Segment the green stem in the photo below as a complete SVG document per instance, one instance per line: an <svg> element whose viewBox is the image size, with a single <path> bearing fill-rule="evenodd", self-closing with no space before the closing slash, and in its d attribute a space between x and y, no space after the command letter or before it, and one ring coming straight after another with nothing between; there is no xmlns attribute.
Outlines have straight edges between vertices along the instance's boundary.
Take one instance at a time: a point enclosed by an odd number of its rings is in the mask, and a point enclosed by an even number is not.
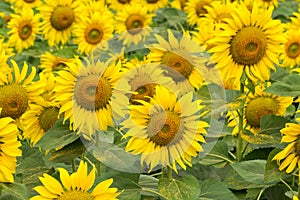
<svg viewBox="0 0 300 200"><path fill-rule="evenodd" d="M243 129L244 112L245 99L243 99L242 102L242 107L239 112L239 122L238 126L239 130L238 135L236 147L237 149L237 156L236 156L238 161L241 161L242 157L243 145L243 140L241 136L241 134L244 130ZM244 86L245 85L241 83L240 88L241 86L240 92L241 96L244 95L245 90Z"/></svg>
<svg viewBox="0 0 300 200"><path fill-rule="evenodd" d="M289 184L285 182L281 177L280 180L280 181L291 191L294 196L295 194L293 190L289 185ZM298 199L299 197L299 193L300 195L299 190L299 184L298 187Z"/></svg>
<svg viewBox="0 0 300 200"><path fill-rule="evenodd" d="M260 189L260 192L257 198L257 200L261 200L260 199L265 189L264 187L261 191Z"/></svg>
<svg viewBox="0 0 300 200"><path fill-rule="evenodd" d="M235 163L234 162L225 157L215 154L207 154L207 156L212 156L213 157L220 158L230 163L231 164Z"/></svg>
<svg viewBox="0 0 300 200"><path fill-rule="evenodd" d="M76 170L76 168L75 159L73 159L72 162L72 168L73 174Z"/></svg>
<svg viewBox="0 0 300 200"><path fill-rule="evenodd" d="M169 167L167 167L168 171L167 170L167 175L169 180L172 180L172 169Z"/></svg>

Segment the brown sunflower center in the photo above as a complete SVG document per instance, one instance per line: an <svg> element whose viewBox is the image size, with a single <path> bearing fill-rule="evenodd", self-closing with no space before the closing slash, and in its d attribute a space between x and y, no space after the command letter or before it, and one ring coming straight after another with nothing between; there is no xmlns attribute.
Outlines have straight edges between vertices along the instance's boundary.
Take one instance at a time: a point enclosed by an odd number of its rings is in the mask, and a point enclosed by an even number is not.
<svg viewBox="0 0 300 200"><path fill-rule="evenodd" d="M80 191L74 190L72 191L68 191L64 193L57 198L57 200L93 200L96 198L89 193L84 191Z"/></svg>
<svg viewBox="0 0 300 200"><path fill-rule="evenodd" d="M144 25L144 22L145 18L138 14L133 14L131 15L127 18L126 25L126 27L129 33L135 35L133 34L137 34L141 32Z"/></svg>
<svg viewBox="0 0 300 200"><path fill-rule="evenodd" d="M148 102L150 101L150 98L148 97L153 97L155 93L155 88L157 84L151 83L147 83L149 84L146 84L137 88L135 91L138 94L132 94L132 96L130 98L129 102L136 105L140 105L140 103L135 101L138 100L142 100Z"/></svg>
<svg viewBox="0 0 300 200"><path fill-rule="evenodd" d="M300 43L298 42L290 42L290 43L286 45L286 50L287 56L293 59L299 56L300 52Z"/></svg>
<svg viewBox="0 0 300 200"><path fill-rule="evenodd" d="M178 54L171 52L166 52L162 57L161 65L162 64L164 65L163 68L166 68L168 75L173 78L174 81L181 81L185 79L188 79L192 72L194 68L192 64L184 58Z"/></svg>
<svg viewBox="0 0 300 200"><path fill-rule="evenodd" d="M130 3L131 0L118 0L118 2L122 4L126 4Z"/></svg>
<svg viewBox="0 0 300 200"><path fill-rule="evenodd" d="M72 24L74 20L74 14L72 8L65 6L59 6L55 8L51 16L51 24L56 30L61 31L66 29L70 27Z"/></svg>
<svg viewBox="0 0 300 200"><path fill-rule="evenodd" d="M34 0L24 0L24 2L28 3L32 3L36 1Z"/></svg>
<svg viewBox="0 0 300 200"><path fill-rule="evenodd" d="M96 25L94 25L90 27L85 31L85 39L88 43L93 44L97 44L102 40L103 36L103 32L102 28Z"/></svg>
<svg viewBox="0 0 300 200"><path fill-rule="evenodd" d="M52 69L53 67L53 71L58 71L64 69L67 65L64 63L68 60L61 58L57 58L57 59L53 64Z"/></svg>
<svg viewBox="0 0 300 200"><path fill-rule="evenodd" d="M158 2L160 0L147 0L147 3L152 4L154 4Z"/></svg>
<svg viewBox="0 0 300 200"><path fill-rule="evenodd" d="M18 30L19 37L23 40L25 40L29 38L32 32L32 25L29 23L24 22L24 23L21 24Z"/></svg>
<svg viewBox="0 0 300 200"><path fill-rule="evenodd" d="M16 119L20 117L27 109L28 105L28 96L26 91L21 85L17 84L12 84L10 85L5 85L0 87L0 106L2 110L0 117L8 117L8 116L14 119Z"/></svg>
<svg viewBox="0 0 300 200"><path fill-rule="evenodd" d="M58 119L59 109L60 108L54 107L48 107L44 109L39 116L38 119L40 126L45 132L49 130L54 124Z"/></svg>
<svg viewBox="0 0 300 200"><path fill-rule="evenodd" d="M181 120L180 116L170 111L165 111L167 112L158 113L154 115L151 116L147 129L149 134L150 139L156 144L161 146L165 146L169 144L175 137L178 132L180 126L180 122Z"/></svg>
<svg viewBox="0 0 300 200"><path fill-rule="evenodd" d="M205 10L205 6L208 6L209 4L205 2L201 1L200 1L196 4L195 8L197 16L203 16L203 15L208 13L207 10L206 8Z"/></svg>
<svg viewBox="0 0 300 200"><path fill-rule="evenodd" d="M236 34L231 41L230 48L230 53L232 56L233 61L241 65L250 65L257 64L264 56L266 51L267 45L267 39L263 31L256 27L246 27L237 32Z"/></svg>
<svg viewBox="0 0 300 200"><path fill-rule="evenodd" d="M99 80L99 77L95 75L89 75L91 76L79 77L77 80L75 84L74 91L74 97L77 103L82 107L88 110L98 110L104 108L108 105L112 95L112 88L110 84L106 78L102 77Z"/></svg>
<svg viewBox="0 0 300 200"><path fill-rule="evenodd" d="M277 102L273 98L267 97L259 97L250 101L247 105L246 110L245 112L247 121L251 126L256 127L260 127L260 121L263 116L267 114L273 115L277 113L278 111L278 106Z"/></svg>

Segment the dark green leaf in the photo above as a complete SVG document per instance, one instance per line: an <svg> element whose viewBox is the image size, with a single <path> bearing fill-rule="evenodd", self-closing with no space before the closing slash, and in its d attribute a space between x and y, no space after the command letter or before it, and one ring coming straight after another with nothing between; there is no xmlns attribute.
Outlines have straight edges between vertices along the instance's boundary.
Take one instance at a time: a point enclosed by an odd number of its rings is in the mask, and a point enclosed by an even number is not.
<svg viewBox="0 0 300 200"><path fill-rule="evenodd" d="M279 172L279 167L275 160L273 162L272 160L274 156L282 150L283 149L273 149L275 150L271 151L268 157L266 165L264 178L265 182L279 182L281 177L282 179L285 173L280 171Z"/></svg>
<svg viewBox="0 0 300 200"><path fill-rule="evenodd" d="M300 76L297 74L291 74L285 77L284 77L282 81L279 81L272 84L271 86L264 90L264 91L268 93L273 94L280 96L289 96L293 97L300 96Z"/></svg>
<svg viewBox="0 0 300 200"><path fill-rule="evenodd" d="M29 199L29 195L27 189L25 185L18 183L10 184L0 183L1 193L0 199L4 199L4 196L6 200L10 199L17 200L27 200ZM8 195L9 197L8 199Z"/></svg>
<svg viewBox="0 0 300 200"><path fill-rule="evenodd" d="M222 200L237 200L237 199L234 194L230 191L224 183L218 181L210 180L206 180L201 182L200 183L200 194L198 199L201 200L217 200L215 199Z"/></svg>

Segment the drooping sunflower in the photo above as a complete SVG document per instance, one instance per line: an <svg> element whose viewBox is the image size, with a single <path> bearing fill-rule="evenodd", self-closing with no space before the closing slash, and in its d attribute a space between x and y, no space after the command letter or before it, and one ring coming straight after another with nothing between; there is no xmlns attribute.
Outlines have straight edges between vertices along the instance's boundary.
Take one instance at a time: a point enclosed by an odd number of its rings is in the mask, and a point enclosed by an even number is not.
<svg viewBox="0 0 300 200"><path fill-rule="evenodd" d="M206 9L212 2L212 0L197 0L193 1L187 1L186 3L186 7L185 5L184 10L187 14L187 20L189 24L193 25L197 24L198 20L203 17L207 14L207 9Z"/></svg>
<svg viewBox="0 0 300 200"><path fill-rule="evenodd" d="M285 169L287 174L293 172L296 167L296 166L300 167L300 151L299 147L300 135L300 126L299 124L291 123L287 123L285 127L279 131L283 134L281 141L281 143L289 143L285 148L274 156L272 160L277 160L277 162L279 166L279 170L281 171ZM300 170L298 171L299 175L299 180L300 178Z"/></svg>
<svg viewBox="0 0 300 200"><path fill-rule="evenodd" d="M157 10L158 9L162 8L167 7L169 2L167 1L169 0L138 0L138 3L146 7L149 12L153 12Z"/></svg>
<svg viewBox="0 0 300 200"><path fill-rule="evenodd" d="M58 76L55 78L57 83L54 91L56 92L55 99L60 102L61 106L59 114L64 113L64 121L70 118L70 128L89 135L93 134L95 130L106 130L108 126L113 126L114 124L112 116L111 99L113 95L115 84L122 75L120 62L111 64L100 62L101 61L91 62L85 59L85 65L81 64L81 60L76 64L69 63L67 68L58 72Z"/></svg>
<svg viewBox="0 0 300 200"><path fill-rule="evenodd" d="M14 178L13 173L15 173L16 169L16 164L17 162L16 157L22 155L22 151L19 148L21 145L20 141L18 141L18 137L19 131L13 119L9 117L3 117L5 118L0 118L0 182L10 182L10 183L14 182ZM0 108L0 112L1 114L1 110Z"/></svg>
<svg viewBox="0 0 300 200"><path fill-rule="evenodd" d="M40 63L39 68L42 69L43 73L57 72L58 71L64 69L67 65L67 63L71 63L76 64L76 58L67 58L61 57L49 52L45 52L45 53L41 55L40 59Z"/></svg>
<svg viewBox="0 0 300 200"><path fill-rule="evenodd" d="M10 3L14 5L17 9L30 8L37 8L43 4L42 0L9 0Z"/></svg>
<svg viewBox="0 0 300 200"><path fill-rule="evenodd" d="M69 41L74 25L78 20L81 10L80 8L83 2L79 1L67 0L64 1L58 0L45 0L45 4L38 8L41 14L41 20L42 18L41 27L42 33L44 37L48 42L49 46L53 46L66 43Z"/></svg>
<svg viewBox="0 0 300 200"><path fill-rule="evenodd" d="M287 40L283 45L285 50L283 52L280 56L280 59L283 61L281 65L283 67L288 67L292 68L300 64L300 31L294 30L290 30L285 33L285 36Z"/></svg>
<svg viewBox="0 0 300 200"><path fill-rule="evenodd" d="M113 182L113 179L108 179L97 184L91 192L90 189L94 185L96 172L94 167L88 174L88 167L86 162L81 161L77 170L70 175L69 175L68 171L63 168L58 168L60 176L60 182L53 177L45 173L42 177L38 177L43 185L44 186L36 186L34 189L39 195L33 197L29 200L53 199L64 200L69 200L73 199L80 200L104 200L102 199L116 200L120 193L117 188L112 188L110 187Z"/></svg>
<svg viewBox="0 0 300 200"><path fill-rule="evenodd" d="M193 90L192 86L193 87L199 89L203 82L203 78L198 69L199 65L203 65L209 60L204 55L203 48L187 34L182 34L180 40L175 37L173 32L168 29L168 39L164 39L161 35L155 35L156 39L159 43L151 44L147 47L151 50L147 57L151 62L161 64L162 69L166 70L166 75L171 77L175 81L178 86L178 88L184 92Z"/></svg>
<svg viewBox="0 0 300 200"><path fill-rule="evenodd" d="M224 19L225 23L219 26L224 30L219 32L215 37L208 42L216 45L207 52L213 53L212 58L217 64L217 66L221 71L224 76L235 77L238 83L244 70L249 78L254 82L260 80L262 81L269 80L270 74L270 69L275 70L274 63L278 64L278 57L282 49L280 44L284 42L284 37L282 37L283 30L283 26L279 20L273 20L271 16L272 14L273 8L266 9L266 12L260 14L257 6L255 3L251 13L248 9L245 4L241 2L241 4L232 15L232 18Z"/></svg>
<svg viewBox="0 0 300 200"><path fill-rule="evenodd" d="M43 92L43 87L44 85L40 82L34 82L33 80L36 74L36 68L31 66L31 72L27 76L28 70L28 66L25 61L21 72L17 64L14 60L10 60L13 66L13 71L7 74L1 74L0 77L0 108L3 108L1 113L0 118L5 117L10 117L16 120L19 126L19 119L27 109L29 109L28 105L36 99L41 98L40 96Z"/></svg>
<svg viewBox="0 0 300 200"><path fill-rule="evenodd" d="M8 28L11 29L8 33L9 37L8 43L16 49L18 53L21 53L23 49L26 49L34 45L35 39L36 39L36 35L39 34L39 25L40 17L38 14L34 14L34 11L30 8L22 8L24 9L20 10L18 14L11 14L11 19L8 23Z"/></svg>
<svg viewBox="0 0 300 200"><path fill-rule="evenodd" d="M186 165L191 166L191 158L197 156L197 153L203 151L201 143L206 142L202 134L206 134L205 127L209 127L207 123L200 120L200 110L204 107L200 105L200 100L193 100L193 93L191 92L178 98L175 94L165 87L158 85L156 88L156 92L150 102L142 101L138 101L143 105L132 105L130 108L130 117L121 123L124 129L128 129L128 132L124 136L124 138L130 137L125 150L136 155L141 154L141 165L146 164L150 171L158 165L171 167L177 173L177 163L181 168L186 169Z"/></svg>
<svg viewBox="0 0 300 200"><path fill-rule="evenodd" d="M74 43L78 45L78 49L81 53L85 53L87 55L95 48L101 43L106 42L108 41L105 41L112 37L112 34L114 30L114 20L109 17L111 16L106 16L99 12L95 12L90 14L90 17L84 17L75 27L73 32L74 34Z"/></svg>
<svg viewBox="0 0 300 200"><path fill-rule="evenodd" d="M131 4L129 5L125 5L122 10L118 11L115 18L116 20L115 30L118 35L119 33L119 40L123 40L123 44L127 46L128 45L132 44L132 43L136 45L140 42L144 40L150 34L151 28L149 27L152 22L152 20L153 14L147 12L147 8L146 7L139 4Z"/></svg>
<svg viewBox="0 0 300 200"><path fill-rule="evenodd" d="M264 92L265 88L267 88L263 83L255 87L255 93L249 93L246 99L246 103L244 109L244 114L243 125L245 129L250 131L254 134L257 134L261 130L260 125L260 121L263 116L268 114L271 115L284 116L286 112L286 108L293 103L293 97L286 97L274 95ZM229 122L228 126L235 128L232 132L233 136L238 134L238 127L239 121L237 112L233 111L228 114L229 118ZM267 85L270 86L270 84Z"/></svg>

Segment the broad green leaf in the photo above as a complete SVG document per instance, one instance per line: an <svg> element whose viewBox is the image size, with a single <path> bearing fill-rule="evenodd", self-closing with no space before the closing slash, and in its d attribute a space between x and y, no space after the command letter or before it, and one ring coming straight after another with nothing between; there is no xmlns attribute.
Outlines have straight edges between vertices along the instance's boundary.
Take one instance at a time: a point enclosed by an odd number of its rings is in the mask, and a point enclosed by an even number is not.
<svg viewBox="0 0 300 200"><path fill-rule="evenodd" d="M300 96L300 75L296 74L290 74L285 77L284 77L282 81L279 81L274 83L269 87L264 90L264 91L268 93L273 94L280 96L288 96L293 97Z"/></svg>
<svg viewBox="0 0 300 200"><path fill-rule="evenodd" d="M289 17L293 14L292 13L297 11L298 9L298 2L292 1L283 1L285 2L279 1L279 5L273 12L273 18L277 18L283 21L283 22L287 22L289 21Z"/></svg>
<svg viewBox="0 0 300 200"><path fill-rule="evenodd" d="M24 184L16 183L10 184L12 183L0 183L1 193L0 199L4 199L9 200L7 199L20 200L27 200L29 199L29 195L26 187Z"/></svg>
<svg viewBox="0 0 300 200"><path fill-rule="evenodd" d="M138 184L140 185L142 191L141 192L142 195L149 196L155 196L157 197L158 195L154 193L158 193L158 179L154 177L149 175L145 175L141 174L139 180Z"/></svg>
<svg viewBox="0 0 300 200"><path fill-rule="evenodd" d="M190 176L186 176L180 180L164 178L160 179L158 185L158 189L160 193L167 200L196 200L199 194L199 183L195 177L188 175Z"/></svg>
<svg viewBox="0 0 300 200"><path fill-rule="evenodd" d="M270 79L274 81L281 81L285 76L289 75L288 69L287 71L285 68L280 67L276 65L275 64L276 70L277 71L273 71L272 69Z"/></svg>
<svg viewBox="0 0 300 200"><path fill-rule="evenodd" d="M242 160L244 161L245 160L253 160L257 159L266 160L268 158L269 154L269 153L274 149L270 147L268 148L258 148L253 150L249 152L244 156Z"/></svg>
<svg viewBox="0 0 300 200"><path fill-rule="evenodd" d="M290 190L285 186L283 185L275 185L270 187L265 190L261 199L280 200L289 200L291 199L286 196L285 195L286 192ZM297 192L296 193L297 195Z"/></svg>
<svg viewBox="0 0 300 200"><path fill-rule="evenodd" d="M237 200L237 199L234 194L230 191L224 183L218 181L210 180L206 180L201 182L200 183L200 194L198 199L201 200L217 200L215 199L222 200Z"/></svg>
<svg viewBox="0 0 300 200"><path fill-rule="evenodd" d="M275 150L271 151L268 157L266 165L264 178L265 182L279 182L281 177L282 179L285 174L283 170L283 172L279 171L279 167L275 160L273 162L272 160L274 156L282 150L283 149L273 149Z"/></svg>
<svg viewBox="0 0 300 200"><path fill-rule="evenodd" d="M265 170L266 162L265 160L252 160L248 161L244 161L237 163L235 163L231 165L234 170L246 181L251 183L260 184L264 184L264 174Z"/></svg>
<svg viewBox="0 0 300 200"><path fill-rule="evenodd" d="M54 124L52 128L50 128L36 145L37 147L41 147L42 149L47 150L59 148L63 147L73 142L80 137L73 132L70 131L69 128L68 124L62 125L62 120L63 119L59 120Z"/></svg>
<svg viewBox="0 0 300 200"><path fill-rule="evenodd" d="M246 198L255 199L256 199L256 198L263 189L264 191L264 188L249 188L248 190L247 188L247 193Z"/></svg>

